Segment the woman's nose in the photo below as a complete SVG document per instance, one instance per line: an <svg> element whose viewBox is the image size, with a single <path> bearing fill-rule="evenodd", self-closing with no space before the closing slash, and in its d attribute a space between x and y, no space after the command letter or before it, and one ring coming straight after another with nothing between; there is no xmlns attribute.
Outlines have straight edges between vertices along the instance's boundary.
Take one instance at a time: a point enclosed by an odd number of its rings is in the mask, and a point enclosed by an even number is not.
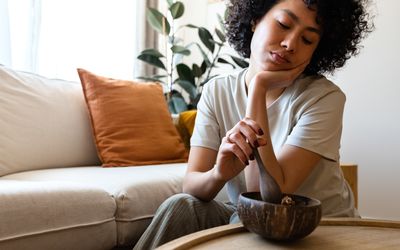
<svg viewBox="0 0 400 250"><path fill-rule="evenodd" d="M285 50L291 53L294 53L296 51L298 40L297 35L293 34L289 34L282 40L281 45Z"/></svg>

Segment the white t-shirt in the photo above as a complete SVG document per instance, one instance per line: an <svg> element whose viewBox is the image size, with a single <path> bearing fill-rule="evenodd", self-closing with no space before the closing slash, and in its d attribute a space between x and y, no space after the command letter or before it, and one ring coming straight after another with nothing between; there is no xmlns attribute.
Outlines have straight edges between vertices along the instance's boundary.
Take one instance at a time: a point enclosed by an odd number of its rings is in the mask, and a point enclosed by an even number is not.
<svg viewBox="0 0 400 250"><path fill-rule="evenodd" d="M323 216L359 216L357 211L354 207L354 199L350 188L344 178L339 166L339 153L345 95L340 88L322 76L299 77L291 86L287 87L278 99L267 108L269 121L270 135L275 153L279 152L284 144L288 144L300 147L319 154L322 158L317 165L295 193L301 195L315 198L321 200ZM191 146L197 146L209 148L218 151L222 139L228 130L235 126L245 115L247 97L245 83L245 76L247 68L233 74L216 78L206 84L197 108L197 114L194 131L191 140ZM242 173L227 183L228 195L231 202L236 205L239 194L246 191L246 185L243 170Z"/></svg>

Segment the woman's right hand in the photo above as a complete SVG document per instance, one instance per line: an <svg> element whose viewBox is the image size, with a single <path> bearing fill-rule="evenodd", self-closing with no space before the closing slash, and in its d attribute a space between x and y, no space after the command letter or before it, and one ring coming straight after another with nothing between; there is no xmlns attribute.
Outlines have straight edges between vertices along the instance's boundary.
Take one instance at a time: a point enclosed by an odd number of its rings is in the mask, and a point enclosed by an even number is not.
<svg viewBox="0 0 400 250"><path fill-rule="evenodd" d="M254 160L253 149L266 144L266 140L258 137L264 134L260 126L253 120L249 118L244 118L235 125L232 129L228 131L223 139L218 152L215 170L216 179L227 181L231 179L237 175L249 164L249 160Z"/></svg>
<svg viewBox="0 0 400 250"><path fill-rule="evenodd" d="M268 71L261 71L255 74L252 78L250 82L250 88L254 87L257 83L258 84L263 87L265 91L272 89L281 88L287 87L292 84L297 77L302 73L309 63L309 60L308 60L293 68L284 70Z"/></svg>

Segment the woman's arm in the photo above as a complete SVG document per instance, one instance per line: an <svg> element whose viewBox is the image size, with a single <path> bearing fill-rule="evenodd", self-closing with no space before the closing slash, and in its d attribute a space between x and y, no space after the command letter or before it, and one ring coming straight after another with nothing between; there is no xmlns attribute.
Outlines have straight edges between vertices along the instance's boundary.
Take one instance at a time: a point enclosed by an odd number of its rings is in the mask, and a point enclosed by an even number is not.
<svg viewBox="0 0 400 250"><path fill-rule="evenodd" d="M237 144L229 140L230 130L223 138L218 152L214 150L202 147L193 146L190 151L188 167L183 183L183 191L197 197L202 200L209 201L215 198L215 197L225 184L225 183L239 174L249 163L249 161L253 158L249 156L253 153L251 147L247 144L245 149L242 148ZM234 127L231 131L243 131L240 133L250 134L254 133L252 143L257 142L257 145L265 145L265 141L261 139L257 139L256 135L260 133L260 127L255 122L248 119L244 119L234 126Z"/></svg>
<svg viewBox="0 0 400 250"><path fill-rule="evenodd" d="M214 150L202 147L192 147L190 151L189 159L188 164L188 168L185 175L183 183L183 192L190 194L202 200L209 201L215 198L215 197L224 185L225 181L220 178L213 167L215 163L217 152Z"/></svg>
<svg viewBox="0 0 400 250"><path fill-rule="evenodd" d="M299 147L288 145L284 145L277 155L275 155L271 140L268 122L268 116L266 106L266 95L272 85L267 84L270 79L267 74L255 76L249 86L249 100L245 116L253 120L262 128L265 133L263 137L268 143L264 146L258 149L268 171L276 180L280 186L282 191L286 193L294 193L311 172L314 167L321 158L319 154L307 150ZM258 189L258 170L255 164L253 162L247 170L246 168L246 179L249 184L248 189Z"/></svg>

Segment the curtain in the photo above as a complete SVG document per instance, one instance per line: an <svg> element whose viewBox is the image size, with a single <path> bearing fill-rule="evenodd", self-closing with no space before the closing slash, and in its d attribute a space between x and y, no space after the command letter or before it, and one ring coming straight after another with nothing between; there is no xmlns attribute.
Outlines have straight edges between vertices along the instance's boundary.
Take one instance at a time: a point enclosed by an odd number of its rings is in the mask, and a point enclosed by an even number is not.
<svg viewBox="0 0 400 250"><path fill-rule="evenodd" d="M22 0L16 1L0 0L0 33L1 37L0 48L0 63L10 67L12 67L23 70L35 72L36 66L36 57L39 34L41 2L41 0Z"/></svg>
<svg viewBox="0 0 400 250"><path fill-rule="evenodd" d="M133 71L135 77L142 76L147 76L152 75L156 73L155 67L149 65L140 60L136 60L136 58L139 54L139 53L145 49L152 48L158 48L158 33L152 29L150 25L147 21L146 15L146 11L148 7L157 8L158 6L158 0L147 0L145 1L136 1L137 16L136 18L137 22L136 29L136 34L140 34L135 45L135 56L134 73Z"/></svg>
<svg viewBox="0 0 400 250"><path fill-rule="evenodd" d="M0 0L0 38L1 36L0 43L0 64L5 65L10 65L11 63L10 42L9 21L8 10L8 1L6 0Z"/></svg>
<svg viewBox="0 0 400 250"><path fill-rule="evenodd" d="M101 75L118 78L131 79L140 75L150 74L153 69L145 65L136 57L144 48L157 48L157 35L149 26L146 20L146 7L157 7L157 0L59 0L55 1L25 0L12 1L0 0L0 63L16 69L34 72L49 77L70 80L79 80L76 69L80 67Z"/></svg>

